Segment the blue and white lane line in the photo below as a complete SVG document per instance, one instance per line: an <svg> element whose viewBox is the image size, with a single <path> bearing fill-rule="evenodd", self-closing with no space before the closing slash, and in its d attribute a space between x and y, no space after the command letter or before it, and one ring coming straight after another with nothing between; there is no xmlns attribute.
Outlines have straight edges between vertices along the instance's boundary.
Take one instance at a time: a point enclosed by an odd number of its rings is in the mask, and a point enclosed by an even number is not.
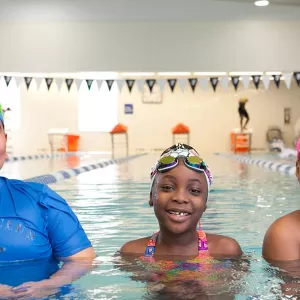
<svg viewBox="0 0 300 300"><path fill-rule="evenodd" d="M71 156L75 156L82 155L82 153L78 152L66 152L62 153L46 154L41 154L22 156L9 156L6 160L6 162L12 162L28 160L46 159L62 157Z"/></svg>
<svg viewBox="0 0 300 300"><path fill-rule="evenodd" d="M265 160L259 159L255 159L245 156L232 154L218 153L214 153L217 155L232 158L238 161L242 162L246 164L253 164L263 168L282 173L289 175L295 175L296 169L295 165Z"/></svg>
<svg viewBox="0 0 300 300"><path fill-rule="evenodd" d="M117 159L113 159L99 163L93 164L88 165L77 168L68 169L48 174L46 174L34 177L25 180L23 181L30 182L34 182L48 185L49 184L55 183L62 180L71 178L71 177L79 175L79 174L94 170L99 168L103 168L109 165L121 163L132 159L133 159L146 154L137 154L139 155L134 155Z"/></svg>

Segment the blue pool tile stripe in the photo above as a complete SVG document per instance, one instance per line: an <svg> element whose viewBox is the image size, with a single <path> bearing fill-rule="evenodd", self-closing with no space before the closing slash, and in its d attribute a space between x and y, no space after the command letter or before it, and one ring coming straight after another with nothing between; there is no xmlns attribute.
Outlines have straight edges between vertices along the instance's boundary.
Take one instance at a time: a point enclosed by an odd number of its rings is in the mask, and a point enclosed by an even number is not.
<svg viewBox="0 0 300 300"><path fill-rule="evenodd" d="M113 159L99 163L89 165L71 169L63 170L49 174L46 174L34 177L25 180L23 181L30 182L35 182L48 185L48 184L52 184L62 180L72 178L70 177L76 176L82 173L88 172L99 168L103 168L109 165L122 163L129 160L130 160L146 154L136 154L138 155L134 155L117 159Z"/></svg>
<svg viewBox="0 0 300 300"><path fill-rule="evenodd" d="M258 159L254 159L247 156L231 154L219 153L214 153L217 155L231 158L244 163L247 164L253 164L263 168L282 173L289 175L295 175L296 169L295 165L265 160Z"/></svg>
<svg viewBox="0 0 300 300"><path fill-rule="evenodd" d="M77 156L82 154L78 152L64 152L62 153L44 154L39 154L23 156L9 156L6 160L6 162L12 162L28 160L46 159L63 157L70 156Z"/></svg>

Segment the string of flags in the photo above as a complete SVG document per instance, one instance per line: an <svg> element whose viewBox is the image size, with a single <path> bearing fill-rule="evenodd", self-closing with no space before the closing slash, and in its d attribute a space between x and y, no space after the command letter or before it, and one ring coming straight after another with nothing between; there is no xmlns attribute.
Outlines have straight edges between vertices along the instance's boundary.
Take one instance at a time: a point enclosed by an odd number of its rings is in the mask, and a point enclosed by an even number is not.
<svg viewBox="0 0 300 300"><path fill-rule="evenodd" d="M44 79L49 92L54 81L55 81L59 90L62 88L63 84L65 84L69 92L75 83L78 91L84 81L90 91L95 81L100 91L104 83L110 91L115 83L120 91L126 83L129 92L131 93L135 84L140 92L142 93L145 83L149 89L150 93L152 93L155 85L159 87L160 91L163 92L167 83L173 93L177 84L183 92L188 84L193 92L195 92L198 85L203 90L207 89L209 84L210 84L215 93L217 91L220 84L223 89L228 89L230 82L237 92L242 82L244 89L248 89L252 80L256 89L260 88L262 83L266 90L268 90L272 79L273 79L275 86L279 89L281 85L281 81L284 81L287 88L290 89L293 77L299 88L300 86L300 72L296 72L292 73L287 73L271 75L271 79L270 80L270 75L254 75L232 76L210 77L187 78L153 79L124 79L106 80L88 79L56 78L43 78L39 77L35 78L31 77L21 77L3 76L7 87L9 87L13 77L15 80L17 87L19 87L23 79L28 91L34 78L38 89Z"/></svg>

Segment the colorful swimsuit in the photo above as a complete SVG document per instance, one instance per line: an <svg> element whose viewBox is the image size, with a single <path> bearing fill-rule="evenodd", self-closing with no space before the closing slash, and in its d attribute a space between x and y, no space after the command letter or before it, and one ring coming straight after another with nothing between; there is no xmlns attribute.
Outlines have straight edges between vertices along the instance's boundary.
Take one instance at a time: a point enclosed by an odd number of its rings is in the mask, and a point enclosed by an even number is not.
<svg viewBox="0 0 300 300"><path fill-rule="evenodd" d="M165 283L173 281L201 281L202 284L209 285L213 280L214 284L217 279L217 272L224 268L224 262L221 262L211 257L208 251L208 245L206 235L202 230L198 230L199 245L198 248L198 256L193 259L185 261L176 261L156 260L154 256L157 239L159 232L155 233L151 238L148 244L144 255L141 259L141 261L147 264L147 270L155 273L151 275L152 280L162 282L160 283Z"/></svg>

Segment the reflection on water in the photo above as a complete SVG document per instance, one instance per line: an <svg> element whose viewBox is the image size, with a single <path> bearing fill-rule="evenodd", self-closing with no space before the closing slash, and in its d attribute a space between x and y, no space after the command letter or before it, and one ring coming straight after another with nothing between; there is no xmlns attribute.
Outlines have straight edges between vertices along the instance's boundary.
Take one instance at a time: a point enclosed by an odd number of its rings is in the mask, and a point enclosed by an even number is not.
<svg viewBox="0 0 300 300"><path fill-rule="evenodd" d="M150 269L140 265L136 261L124 261L116 253L125 242L142 237L151 236L158 228L157 220L148 204L149 180L149 170L157 156L142 156L125 164L111 166L82 174L52 187L67 199L82 223L97 252L100 265L69 287L64 295L60 294L57 298L66 299L71 296L75 299L216 299L282 299L282 293L297 293L299 281L298 275L278 270L284 266L271 267L261 257L262 240L266 230L273 221L279 217L299 208L298 190L299 186L295 179L251 165L243 166L238 162L226 158L214 156L206 158L215 178L213 188L208 201L208 208L203 217L202 226L204 231L234 237L240 244L245 254L243 258L228 265L224 263L223 270L217 274L218 284L204 285L206 273L201 281L190 280L174 281L167 284L149 278ZM300 269L296 264L292 269Z"/></svg>

